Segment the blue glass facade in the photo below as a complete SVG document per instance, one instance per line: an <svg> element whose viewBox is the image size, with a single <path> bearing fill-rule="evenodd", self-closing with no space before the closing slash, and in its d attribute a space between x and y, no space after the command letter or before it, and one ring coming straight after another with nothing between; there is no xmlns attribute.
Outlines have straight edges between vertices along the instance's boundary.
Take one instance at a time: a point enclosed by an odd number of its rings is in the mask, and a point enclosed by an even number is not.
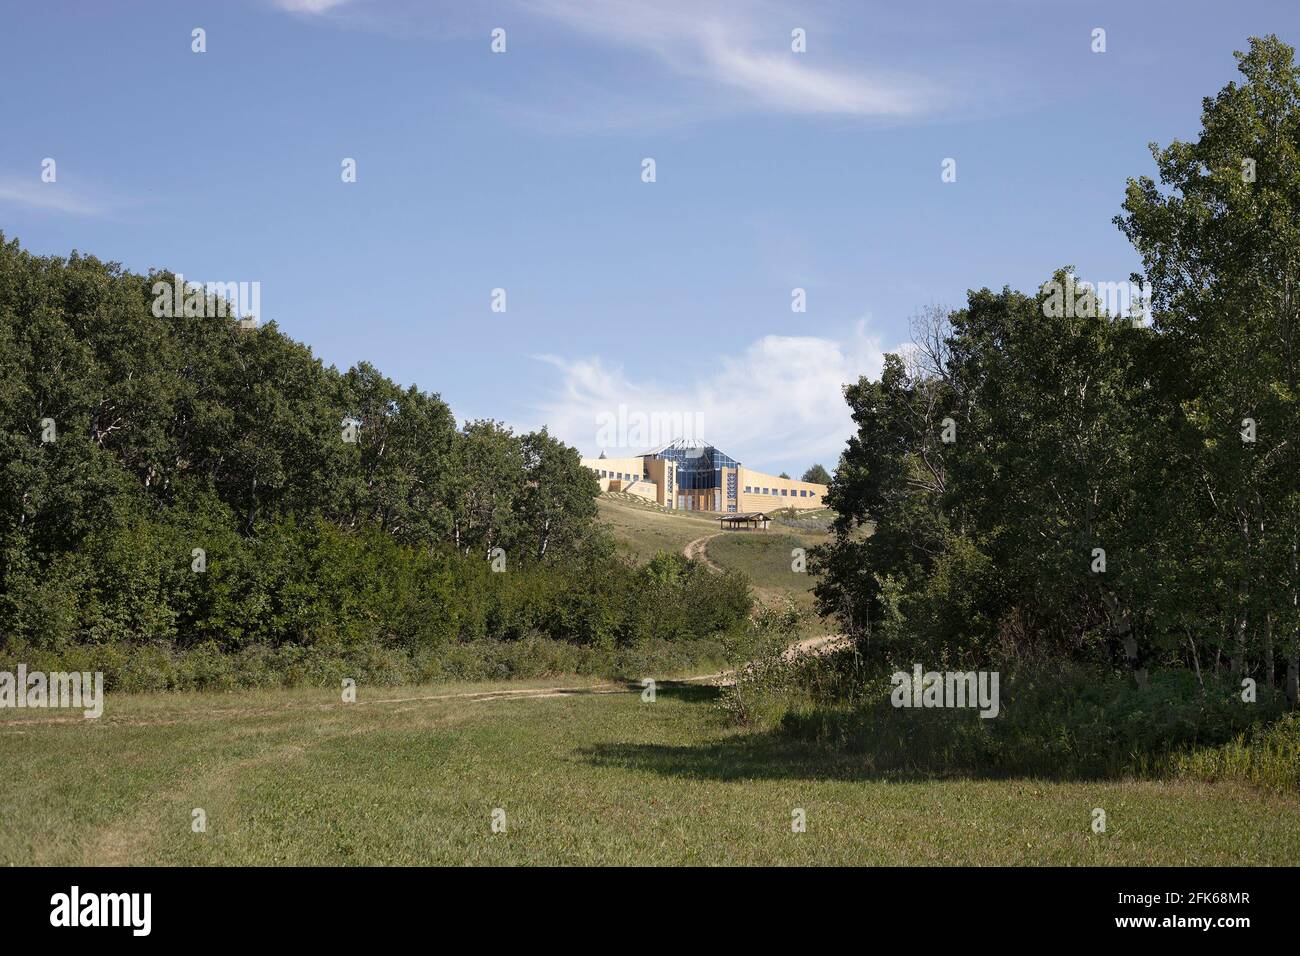
<svg viewBox="0 0 1300 956"><path fill-rule="evenodd" d="M681 491L697 491L723 488L722 472L724 468L737 469L740 463L711 445L694 445L683 442L674 442L653 453L655 457L674 461L677 465L677 485Z"/></svg>

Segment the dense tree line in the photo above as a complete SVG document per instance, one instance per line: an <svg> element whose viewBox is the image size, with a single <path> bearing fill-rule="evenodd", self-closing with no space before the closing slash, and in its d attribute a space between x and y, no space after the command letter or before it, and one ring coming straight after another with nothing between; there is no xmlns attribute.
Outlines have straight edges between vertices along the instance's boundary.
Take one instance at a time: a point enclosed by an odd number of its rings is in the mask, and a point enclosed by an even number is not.
<svg viewBox="0 0 1300 956"><path fill-rule="evenodd" d="M835 541L817 555L819 602L862 639L910 656L972 661L1101 661L1139 674L1164 664L1286 688L1294 704L1300 675L1300 571L1297 567L1300 515L1300 80L1292 48L1269 36L1237 56L1243 79L1204 101L1200 138L1153 149L1160 179L1130 180L1118 225L1140 253L1150 293L1149 315L1134 323L1063 269L1034 294L981 289L958 311L928 310L918 318L913 351L888 357L880 381L861 380L845 389L856 427L831 484L829 503L837 512Z"/></svg>
<svg viewBox="0 0 1300 956"><path fill-rule="evenodd" d="M617 559L595 522L598 483L576 452L542 430L519 435L491 420L459 425L439 396L399 386L366 363L340 373L274 327L242 321L201 292L193 309L158 309L156 291L177 282L170 272L138 275L88 256L40 257L0 235L0 653L127 645L204 646L227 652L289 644L342 653L368 647L412 649L460 640L538 635L593 645L621 645L650 636L671 640L729 627L748 613L748 588L735 577L710 575L675 557L639 568Z"/></svg>

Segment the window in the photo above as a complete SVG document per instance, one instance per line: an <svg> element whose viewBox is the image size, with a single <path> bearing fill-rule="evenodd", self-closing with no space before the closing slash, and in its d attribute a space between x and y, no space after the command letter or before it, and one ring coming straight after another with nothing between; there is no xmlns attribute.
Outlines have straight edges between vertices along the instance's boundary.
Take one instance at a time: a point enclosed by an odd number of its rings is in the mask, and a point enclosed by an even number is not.
<svg viewBox="0 0 1300 956"><path fill-rule="evenodd" d="M802 497L807 497L808 493L806 490L801 489L799 492L799 496Z"/></svg>
<svg viewBox="0 0 1300 956"><path fill-rule="evenodd" d="M782 496L786 496L788 492L787 493L787 489L781 489L781 494Z"/></svg>
<svg viewBox="0 0 1300 956"><path fill-rule="evenodd" d="M751 486L745 486L744 491L746 493L751 493L752 491Z"/></svg>

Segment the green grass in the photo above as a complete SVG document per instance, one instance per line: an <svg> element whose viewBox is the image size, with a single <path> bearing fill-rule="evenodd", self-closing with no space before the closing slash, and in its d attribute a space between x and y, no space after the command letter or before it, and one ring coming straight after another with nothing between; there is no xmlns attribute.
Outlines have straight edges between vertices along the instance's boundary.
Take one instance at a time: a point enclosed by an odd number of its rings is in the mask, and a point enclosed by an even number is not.
<svg viewBox="0 0 1300 956"><path fill-rule="evenodd" d="M0 747L7 771L0 777L0 864L687 864L1293 864L1300 859L1300 801L1239 784L1127 780L1061 783L1027 779L891 782L871 775L857 762L782 736L736 730L717 713L712 687L665 684L652 704L617 685L569 681L529 682L528 687L587 687L588 693L533 699L448 697L492 688L483 685L361 690L361 704L343 704L336 693L307 690L108 697L104 717L92 722L60 712L0 712ZM1094 806L1106 809L1108 832L1094 835L1089 826ZM506 811L507 833L491 833L491 813L498 806ZM791 833L791 812L806 810L807 833ZM195 807L207 811L207 833L190 829Z"/></svg>
<svg viewBox="0 0 1300 956"><path fill-rule="evenodd" d="M706 548L709 559L719 566L747 574L759 599L789 598L805 611L811 609L813 580L808 574L791 571L791 549L798 547L809 549L830 539L819 527L830 513L825 509L819 509L808 517L809 529L795 528L774 522L767 532L727 532L711 539ZM605 494L598 499L600 516L621 550L644 561L659 551L680 552L694 539L719 532L717 515L707 513L671 511L624 496Z"/></svg>
<svg viewBox="0 0 1300 956"><path fill-rule="evenodd" d="M662 509L648 503L642 504L610 495L602 495L597 501L601 520L611 533L619 549L641 561L646 561L659 551L680 553L690 541L718 530L717 516L699 512L681 512Z"/></svg>
<svg viewBox="0 0 1300 956"><path fill-rule="evenodd" d="M710 559L722 567L743 572L749 579L761 598L787 597L806 610L811 610L813 602L812 589L815 582L811 575L793 570L793 549L802 548L806 551L828 539L828 535L780 529L775 525L766 532L729 532L712 539L707 543L707 552Z"/></svg>

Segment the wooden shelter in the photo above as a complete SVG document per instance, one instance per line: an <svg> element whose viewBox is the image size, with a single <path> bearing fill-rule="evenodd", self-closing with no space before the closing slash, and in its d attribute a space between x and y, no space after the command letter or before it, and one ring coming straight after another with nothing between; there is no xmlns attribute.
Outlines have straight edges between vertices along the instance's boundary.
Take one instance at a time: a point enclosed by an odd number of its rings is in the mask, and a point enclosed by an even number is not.
<svg viewBox="0 0 1300 956"><path fill-rule="evenodd" d="M768 530L770 519L766 513L760 512L751 512L747 513L727 513L719 516L720 530Z"/></svg>

